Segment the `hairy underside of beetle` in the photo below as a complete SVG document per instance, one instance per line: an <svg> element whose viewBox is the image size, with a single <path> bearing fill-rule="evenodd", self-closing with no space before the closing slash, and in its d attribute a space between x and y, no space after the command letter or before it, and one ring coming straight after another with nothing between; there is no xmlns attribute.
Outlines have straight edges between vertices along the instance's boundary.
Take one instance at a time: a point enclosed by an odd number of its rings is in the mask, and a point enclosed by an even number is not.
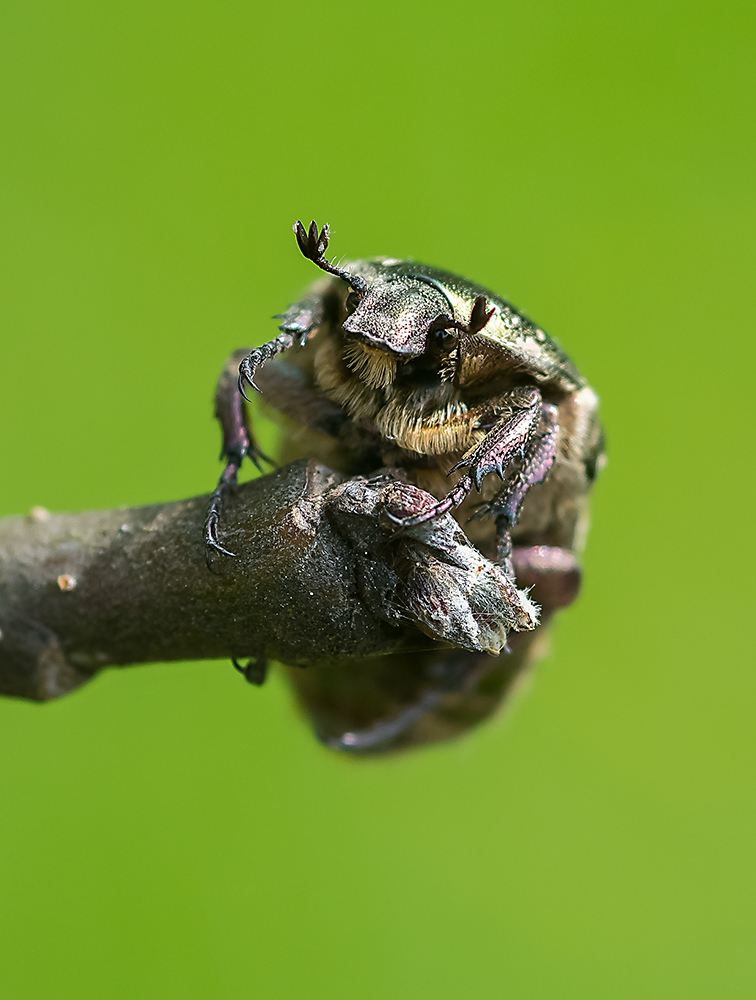
<svg viewBox="0 0 756 1000"><path fill-rule="evenodd" d="M262 398L268 412L284 426L283 457L287 460L309 456L325 461L342 471L370 476L380 467L402 468L410 481L441 499L460 475L447 473L466 451L480 443L492 424L508 414L508 406L495 404L507 388L524 383L523 374L517 370L493 372L489 394L478 384L466 400L464 388L440 377L420 381L396 376L402 365L376 349L350 343L339 330L322 330L300 350L268 366L263 382L271 385ZM555 393L559 427L557 454L545 481L533 487L523 503L511 540L572 547L601 445L595 393L588 387L574 394ZM452 513L467 533L488 556L496 549L495 521L479 514L501 488L501 482L491 475ZM299 399L303 388L349 414L334 435L324 435L317 422L298 421L295 402L276 396L286 377L302 379Z"/></svg>
<svg viewBox="0 0 756 1000"><path fill-rule="evenodd" d="M484 434L478 427L479 418L462 400L459 388L438 373L434 380L432 368L423 370L424 378L414 379L404 371L410 362L403 362L378 349L346 339L338 330L316 338L304 348L302 361L309 366L313 385L329 399L343 407L353 421L363 423L379 436L387 452L398 448L406 452L406 466L427 464L428 456L447 457L461 453L481 439Z"/></svg>

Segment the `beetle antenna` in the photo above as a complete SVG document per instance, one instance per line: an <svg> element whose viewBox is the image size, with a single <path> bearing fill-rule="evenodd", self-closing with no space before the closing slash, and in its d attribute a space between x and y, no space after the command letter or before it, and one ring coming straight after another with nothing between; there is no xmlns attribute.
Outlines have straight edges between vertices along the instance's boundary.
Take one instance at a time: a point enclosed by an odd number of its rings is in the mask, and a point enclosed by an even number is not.
<svg viewBox="0 0 756 1000"><path fill-rule="evenodd" d="M475 300L471 312L470 319L465 331L471 335L476 334L486 326L495 312L495 307L486 312L487 302L485 296L478 296Z"/></svg>
<svg viewBox="0 0 756 1000"><path fill-rule="evenodd" d="M316 264L321 269L342 279L356 291L360 293L367 291L367 284L364 279L328 261L325 257L325 252L328 246L330 235L329 225L325 223L319 233L315 221L311 222L307 231L301 221L297 220L293 226L299 248L304 257Z"/></svg>
<svg viewBox="0 0 756 1000"><path fill-rule="evenodd" d="M487 302L485 296L478 296L475 300L471 311L469 323L465 324L445 315L438 317L431 326L431 331L454 329L469 335L475 335L486 326L495 312L495 307L486 312Z"/></svg>

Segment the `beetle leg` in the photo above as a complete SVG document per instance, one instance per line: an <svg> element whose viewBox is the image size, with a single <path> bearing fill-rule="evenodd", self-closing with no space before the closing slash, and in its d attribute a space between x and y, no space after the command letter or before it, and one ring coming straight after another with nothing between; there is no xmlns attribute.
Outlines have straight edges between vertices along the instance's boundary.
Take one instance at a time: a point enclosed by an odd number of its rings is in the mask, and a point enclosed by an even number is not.
<svg viewBox="0 0 756 1000"><path fill-rule="evenodd" d="M388 520L401 529L416 526L441 515L461 505L472 488L473 483L469 474L464 474L446 497L434 505L417 514L404 517L398 517L386 509L385 514Z"/></svg>
<svg viewBox="0 0 756 1000"><path fill-rule="evenodd" d="M515 571L512 558L512 544L510 530L510 525L505 515L500 515L495 519L495 524L497 551L497 561L511 581L515 582Z"/></svg>
<svg viewBox="0 0 756 1000"><path fill-rule="evenodd" d="M544 480L556 457L559 429L557 408L552 404L544 404L541 411L542 428L532 439L523 457L520 467L507 481L504 488L490 504L491 511L506 518L511 528L516 522L520 507L530 487Z"/></svg>
<svg viewBox="0 0 756 1000"><path fill-rule="evenodd" d="M331 293L328 288L320 286L312 290L311 294L300 300L290 305L284 313L278 314L274 317L282 321L279 327L280 331L293 334L295 340L299 338L301 345L324 322L327 312L336 313L340 307L340 300Z"/></svg>
<svg viewBox="0 0 756 1000"><path fill-rule="evenodd" d="M348 731L337 737L320 736L321 741L332 749L350 752L373 752L388 749L425 716L432 714L449 694L461 694L473 690L479 681L496 666L496 657L475 657L463 651L457 651L446 657L441 656L425 669L432 686L392 717L380 719L368 728Z"/></svg>
<svg viewBox="0 0 756 1000"><path fill-rule="evenodd" d="M320 294L306 298L290 306L287 311L275 317L282 320L277 337L253 350L240 360L238 382L238 391L247 399L244 389L245 384L249 384L258 392L262 391L255 381L255 375L264 363L297 343L301 346L314 334L325 319L327 305L334 305L324 291Z"/></svg>
<svg viewBox="0 0 756 1000"><path fill-rule="evenodd" d="M502 479L509 464L518 456L524 458L537 426L542 407L541 395L537 388L522 387L513 390L497 401L497 408L502 405L506 406L507 414L497 422L479 444L470 449L452 469L449 474L465 467L469 470L457 483L445 498L424 512L401 519L388 516L398 527L407 528L422 523L460 505L465 499L473 486L479 491L483 479L489 472L496 472Z"/></svg>
<svg viewBox="0 0 756 1000"><path fill-rule="evenodd" d="M552 404L545 403L541 409L541 423L538 431L531 439L521 459L520 467L506 479L503 487L489 503L480 506L473 516L476 519L490 513L496 518L498 531L499 521L503 526L511 528L516 523L520 507L530 487L538 483L542 482L555 460L559 430L558 421L558 409Z"/></svg>
<svg viewBox="0 0 756 1000"><path fill-rule="evenodd" d="M298 342L303 345L324 320L324 298L320 296L297 303L281 316L282 322L279 335L274 339L251 351L241 350L234 353L225 366L218 382L216 393L216 416L221 423L223 438L221 458L226 460L226 465L213 492L204 528L204 534L207 551L206 560L210 566L209 556L212 550L233 556L232 552L220 545L218 538L218 527L221 509L225 496L236 484L238 473L244 458L248 457L261 472L260 459L270 461L257 447L249 426L243 400L249 400L243 388L246 383L261 391L255 382L255 375L266 362ZM326 416L334 418L330 410Z"/></svg>
<svg viewBox="0 0 756 1000"><path fill-rule="evenodd" d="M496 519L496 535L499 564L510 579L521 589L534 589L532 597L541 608L541 624L545 623L553 611L571 604L578 594L580 586L580 571L574 553L561 547L540 545L532 546L512 546L509 524L504 514Z"/></svg>
<svg viewBox="0 0 756 1000"><path fill-rule="evenodd" d="M264 655L250 658L246 665L242 666L239 662L237 658L232 658L231 662L236 670L243 675L247 682L261 687L265 682L268 672L268 662Z"/></svg>
<svg viewBox="0 0 756 1000"><path fill-rule="evenodd" d="M506 396L512 412L497 422L481 442L466 453L449 473L467 467L475 488L479 491L483 479L489 472L496 472L503 480L505 471L515 457L524 455L537 426L541 408L541 396L537 389L528 387L514 390Z"/></svg>
<svg viewBox="0 0 756 1000"><path fill-rule="evenodd" d="M293 346L296 337L291 331L283 331L274 339L251 351L241 362L238 369L238 391L245 399L249 400L244 390L245 383L251 385L256 391L261 392L254 380L257 369L266 362L281 352Z"/></svg>
<svg viewBox="0 0 756 1000"><path fill-rule="evenodd" d="M443 697L443 690L431 690L422 695L417 701L404 709L395 717L377 722L368 729L344 732L340 737L321 737L321 741L332 749L352 752L374 750L402 735L408 728L437 706Z"/></svg>
<svg viewBox="0 0 756 1000"><path fill-rule="evenodd" d="M248 354L244 349L234 353L227 362L218 380L215 399L215 414L221 425L222 439L221 460L225 460L226 464L213 492L204 525L204 536L206 547L206 560L210 569L210 552L214 550L230 556L235 555L218 542L218 526L223 502L227 494L236 484L238 472L246 456L261 470L260 460L271 461L258 449L250 428L244 403L237 390L235 372L240 358Z"/></svg>

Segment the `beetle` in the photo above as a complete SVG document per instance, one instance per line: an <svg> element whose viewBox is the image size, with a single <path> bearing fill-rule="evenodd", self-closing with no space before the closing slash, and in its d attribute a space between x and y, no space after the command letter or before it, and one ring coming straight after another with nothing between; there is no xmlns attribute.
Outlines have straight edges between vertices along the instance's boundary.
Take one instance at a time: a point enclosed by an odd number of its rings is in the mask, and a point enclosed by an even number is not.
<svg viewBox="0 0 756 1000"><path fill-rule="evenodd" d="M216 413L222 429L225 466L210 502L204 536L208 554L234 555L220 542L221 508L246 457L259 467L264 458L254 439L244 404L250 390L264 391L270 406L287 421L286 460L307 455L351 475L368 475L386 467L402 469L410 482L435 496L438 501L421 513L392 518L398 531L450 511L484 555L498 560L509 578L535 586L546 616L575 597L579 583L576 558L584 539L587 495L603 460L603 437L596 395L558 343L504 299L461 277L411 260L381 257L336 264L326 259L330 227L296 222L293 226L300 252L326 274L281 316L278 336L256 349L234 352L221 375L216 393ZM405 739L407 727L379 720L360 735L348 731L333 744L364 750Z"/></svg>

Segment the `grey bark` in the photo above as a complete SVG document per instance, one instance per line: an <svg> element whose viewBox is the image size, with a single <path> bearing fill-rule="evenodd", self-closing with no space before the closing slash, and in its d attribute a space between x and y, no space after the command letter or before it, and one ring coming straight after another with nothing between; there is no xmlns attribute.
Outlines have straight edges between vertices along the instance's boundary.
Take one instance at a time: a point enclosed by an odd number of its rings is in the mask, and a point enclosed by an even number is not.
<svg viewBox="0 0 756 1000"><path fill-rule="evenodd" d="M342 670L371 657L439 645L495 655L505 646L509 631L534 628L537 614L523 593L473 547L450 514L399 534L384 517L387 508L400 515L419 511L436 500L391 472L374 480L348 479L313 461L299 461L240 487L224 511L223 541L239 557L214 556L212 573L206 568L202 532L208 497L142 507L63 515L35 509L31 515L0 520L0 693L43 701L68 693L105 666L212 658L265 657L296 666L332 666Z"/></svg>

